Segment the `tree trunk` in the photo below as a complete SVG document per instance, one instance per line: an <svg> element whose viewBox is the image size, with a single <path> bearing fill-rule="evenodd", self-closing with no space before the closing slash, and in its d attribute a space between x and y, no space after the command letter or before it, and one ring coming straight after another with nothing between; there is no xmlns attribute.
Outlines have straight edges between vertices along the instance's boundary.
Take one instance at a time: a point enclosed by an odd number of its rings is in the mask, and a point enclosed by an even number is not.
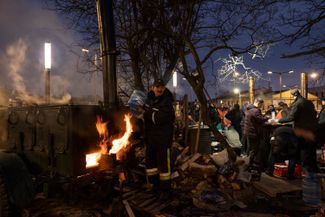
<svg viewBox="0 0 325 217"><path fill-rule="evenodd" d="M227 141L224 137L215 127L211 121L207 105L208 103L206 96L203 91L203 89L196 89L195 92L199 102L200 102L200 108L201 112L202 120L204 124L209 126L210 129L213 133L218 142L227 150L229 158L231 161L235 161L236 159L236 155L235 153L230 146Z"/></svg>

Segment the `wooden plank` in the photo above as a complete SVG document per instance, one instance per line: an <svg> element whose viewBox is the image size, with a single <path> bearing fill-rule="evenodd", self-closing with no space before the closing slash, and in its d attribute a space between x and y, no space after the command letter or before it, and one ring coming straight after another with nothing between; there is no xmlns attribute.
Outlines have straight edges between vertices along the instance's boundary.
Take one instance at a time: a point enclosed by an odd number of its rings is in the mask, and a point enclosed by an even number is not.
<svg viewBox="0 0 325 217"><path fill-rule="evenodd" d="M189 166L189 164L193 162L198 159L201 155L200 153L197 153L195 154L187 161L181 165L180 169L183 171Z"/></svg>
<svg viewBox="0 0 325 217"><path fill-rule="evenodd" d="M123 200L123 204L124 204L126 210L129 217L136 217L133 212L127 200Z"/></svg>
<svg viewBox="0 0 325 217"><path fill-rule="evenodd" d="M133 190L123 194L122 197L126 199L132 196L137 195L138 192L139 194L140 190L136 189L138 190Z"/></svg>
<svg viewBox="0 0 325 217"><path fill-rule="evenodd" d="M143 207L148 205L152 203L152 202L156 200L156 197L152 197L136 205L140 206L138 207Z"/></svg>
<svg viewBox="0 0 325 217"><path fill-rule="evenodd" d="M150 211L157 207L161 205L162 202L160 201L158 201L146 207L145 210Z"/></svg>
<svg viewBox="0 0 325 217"><path fill-rule="evenodd" d="M170 206L171 200L170 202L166 202L162 204L159 206L158 206L152 210L153 213L157 213L168 206L169 204Z"/></svg>
<svg viewBox="0 0 325 217"><path fill-rule="evenodd" d="M302 191L301 187L291 183L289 181L282 179L269 176L263 173L262 173L260 181L254 182L253 185L255 188L265 193L271 197L276 197L282 194L295 193L301 192Z"/></svg>

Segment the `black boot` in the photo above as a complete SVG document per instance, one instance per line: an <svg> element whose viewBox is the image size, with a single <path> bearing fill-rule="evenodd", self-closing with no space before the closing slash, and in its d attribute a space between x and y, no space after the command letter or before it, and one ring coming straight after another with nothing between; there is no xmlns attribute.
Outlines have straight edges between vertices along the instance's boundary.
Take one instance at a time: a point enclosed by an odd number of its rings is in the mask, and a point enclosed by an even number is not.
<svg viewBox="0 0 325 217"><path fill-rule="evenodd" d="M158 198L163 201L165 201L171 198L172 197L171 180L160 180L159 187L159 194Z"/></svg>
<svg viewBox="0 0 325 217"><path fill-rule="evenodd" d="M157 192L159 189L159 174L155 175L148 176L148 181L150 182L145 185L148 187L146 187L148 191L153 192Z"/></svg>

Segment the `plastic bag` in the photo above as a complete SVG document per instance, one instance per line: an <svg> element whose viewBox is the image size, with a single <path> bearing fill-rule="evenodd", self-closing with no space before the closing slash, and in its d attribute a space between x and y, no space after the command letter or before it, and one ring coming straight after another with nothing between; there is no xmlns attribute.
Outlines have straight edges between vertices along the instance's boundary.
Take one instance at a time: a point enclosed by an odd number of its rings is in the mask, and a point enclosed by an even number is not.
<svg viewBox="0 0 325 217"><path fill-rule="evenodd" d="M134 90L128 101L128 105L129 105L131 111L131 115L139 116L140 114L138 110L138 108L143 106L145 104L146 98L146 94L142 91L138 90Z"/></svg>
<svg viewBox="0 0 325 217"><path fill-rule="evenodd" d="M219 167L223 166L227 161L228 163L229 158L228 157L228 153L226 149L224 149L224 150L220 152L214 153L211 155L210 155L212 160L216 163L215 164L219 166Z"/></svg>

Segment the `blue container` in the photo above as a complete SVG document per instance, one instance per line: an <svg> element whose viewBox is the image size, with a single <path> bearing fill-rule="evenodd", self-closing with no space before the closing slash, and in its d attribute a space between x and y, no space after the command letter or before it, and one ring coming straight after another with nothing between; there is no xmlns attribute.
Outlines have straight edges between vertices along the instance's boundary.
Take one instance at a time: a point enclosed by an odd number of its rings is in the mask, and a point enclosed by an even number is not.
<svg viewBox="0 0 325 217"><path fill-rule="evenodd" d="M303 178L302 183L302 197L305 204L310 205L316 205L320 203L321 201L321 189L320 180L318 176L314 173L309 173Z"/></svg>

